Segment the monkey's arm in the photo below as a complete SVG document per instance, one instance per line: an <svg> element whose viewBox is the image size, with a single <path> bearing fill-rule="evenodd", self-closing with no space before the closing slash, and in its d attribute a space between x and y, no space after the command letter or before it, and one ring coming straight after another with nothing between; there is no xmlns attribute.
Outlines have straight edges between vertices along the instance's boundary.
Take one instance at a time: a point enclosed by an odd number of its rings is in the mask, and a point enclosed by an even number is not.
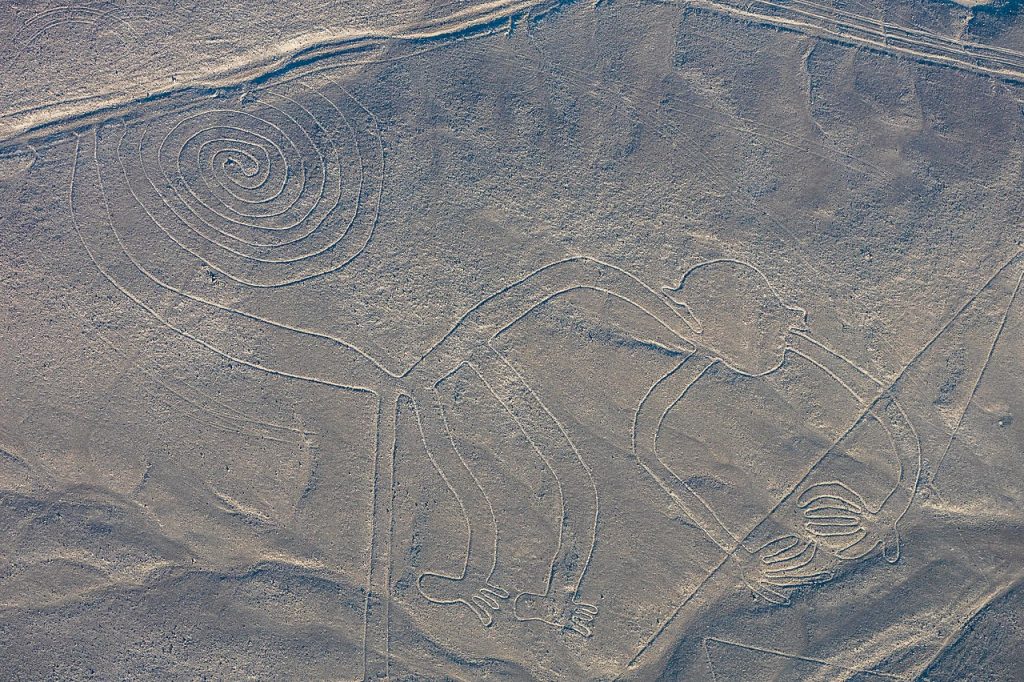
<svg viewBox="0 0 1024 682"><path fill-rule="evenodd" d="M740 543L726 528L719 518L689 486L658 456L656 446L659 428L665 416L672 407L700 377L717 361L695 352L652 387L637 409L633 427L633 451L640 464L656 481L686 515L717 545L726 553L732 553Z"/></svg>
<svg viewBox="0 0 1024 682"><path fill-rule="evenodd" d="M871 416L882 426L892 444L892 453L897 474L897 481L891 492L885 498L878 512L894 516L893 523L903 516L910 505L916 490L922 464L920 442L901 406L882 384L848 359L805 334L796 334L791 350L818 366L844 386L858 399L863 409L859 421Z"/></svg>
<svg viewBox="0 0 1024 682"><path fill-rule="evenodd" d="M631 274L615 266L587 257L573 257L547 265L485 298L464 314L440 340L436 342L413 368L417 372L427 371L429 365L443 365L457 358L467 357L482 342L489 341L546 302L562 294L581 289L597 291L629 303L651 318L677 340L674 350L689 352L688 340L694 335L693 323L688 321L687 310L648 286Z"/></svg>

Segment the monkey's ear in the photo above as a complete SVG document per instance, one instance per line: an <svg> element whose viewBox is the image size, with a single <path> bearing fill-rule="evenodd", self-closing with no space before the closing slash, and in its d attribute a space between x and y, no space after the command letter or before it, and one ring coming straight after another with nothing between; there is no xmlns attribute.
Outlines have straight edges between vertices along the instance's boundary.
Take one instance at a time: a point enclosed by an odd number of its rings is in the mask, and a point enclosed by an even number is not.
<svg viewBox="0 0 1024 682"><path fill-rule="evenodd" d="M667 297L679 315L690 328L696 333L700 333L703 331L701 323L693 314L689 307L684 301L682 295L682 285L675 287L664 286L661 290L663 294Z"/></svg>

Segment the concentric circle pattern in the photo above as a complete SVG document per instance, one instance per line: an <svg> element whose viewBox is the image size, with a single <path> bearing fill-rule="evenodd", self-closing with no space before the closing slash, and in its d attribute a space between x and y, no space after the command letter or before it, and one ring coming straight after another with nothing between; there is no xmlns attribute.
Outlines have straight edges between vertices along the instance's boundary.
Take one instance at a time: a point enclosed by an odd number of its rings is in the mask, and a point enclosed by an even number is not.
<svg viewBox="0 0 1024 682"><path fill-rule="evenodd" d="M238 283L258 287L285 286L336 270L356 256L367 243L376 222L383 177L383 151L375 119L347 91L332 81L324 81L316 87L295 82L246 95L242 100L219 97L205 99L161 116L126 123L117 135L106 132L100 136L99 152L121 168L123 186L175 248L190 252L196 259ZM100 168L111 169L101 158Z"/></svg>

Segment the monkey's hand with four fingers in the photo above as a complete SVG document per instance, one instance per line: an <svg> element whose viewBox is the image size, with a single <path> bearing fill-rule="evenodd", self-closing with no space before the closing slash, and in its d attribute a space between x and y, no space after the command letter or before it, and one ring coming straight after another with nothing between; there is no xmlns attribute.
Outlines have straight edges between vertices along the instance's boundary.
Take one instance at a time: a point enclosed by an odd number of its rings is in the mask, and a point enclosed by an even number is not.
<svg viewBox="0 0 1024 682"><path fill-rule="evenodd" d="M880 546L884 557L890 563L896 563L900 553L900 542L896 527L897 518L887 510L884 504L877 510L871 510L861 495L842 482L830 481L811 485L798 497L797 504L802 511L805 531L833 549L837 557L844 560L857 560L870 554Z"/></svg>
<svg viewBox="0 0 1024 682"><path fill-rule="evenodd" d="M754 594L773 604L784 606L790 603L787 589L816 585L830 581L833 577L832 571L822 570L814 564L817 553L816 542L801 539L795 535L785 535L769 542L752 552L742 547L737 548L730 556L741 572L744 581Z"/></svg>

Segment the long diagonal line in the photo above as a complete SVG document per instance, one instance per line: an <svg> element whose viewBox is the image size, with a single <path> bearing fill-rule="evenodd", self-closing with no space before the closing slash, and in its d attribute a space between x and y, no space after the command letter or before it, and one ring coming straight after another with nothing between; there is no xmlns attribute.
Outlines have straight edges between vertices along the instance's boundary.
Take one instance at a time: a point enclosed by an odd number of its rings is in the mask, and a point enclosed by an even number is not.
<svg viewBox="0 0 1024 682"><path fill-rule="evenodd" d="M949 439L935 466L932 476L933 483L960 430L966 417L968 407L973 400L990 363L1004 331L1011 311L1020 291L1022 281L1024 281L1024 272L1022 272L1010 300L1004 312L997 332L990 346L982 367L969 395L964 409L961 413L956 425L951 431Z"/></svg>
<svg viewBox="0 0 1024 682"><path fill-rule="evenodd" d="M710 665L711 658L708 643L713 642L764 654L825 666L850 673L855 673L896 680L902 680L906 678L889 673L843 666L821 659L790 653L775 649L744 644L714 637L705 637L703 644ZM714 672L712 665L712 676Z"/></svg>

